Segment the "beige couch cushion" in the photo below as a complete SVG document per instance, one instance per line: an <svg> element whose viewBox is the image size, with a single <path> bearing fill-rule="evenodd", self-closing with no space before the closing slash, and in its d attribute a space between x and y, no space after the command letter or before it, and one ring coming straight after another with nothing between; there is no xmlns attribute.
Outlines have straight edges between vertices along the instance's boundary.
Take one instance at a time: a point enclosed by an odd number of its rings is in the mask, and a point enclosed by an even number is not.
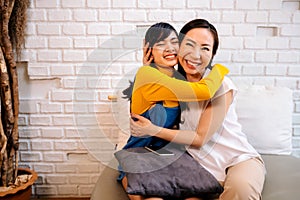
<svg viewBox="0 0 300 200"><path fill-rule="evenodd" d="M299 185L300 183L300 175L299 171L300 167L300 159L289 155L263 155L263 160L264 160L267 172L263 191L262 195L264 200L294 200L299 199L300 195Z"/></svg>

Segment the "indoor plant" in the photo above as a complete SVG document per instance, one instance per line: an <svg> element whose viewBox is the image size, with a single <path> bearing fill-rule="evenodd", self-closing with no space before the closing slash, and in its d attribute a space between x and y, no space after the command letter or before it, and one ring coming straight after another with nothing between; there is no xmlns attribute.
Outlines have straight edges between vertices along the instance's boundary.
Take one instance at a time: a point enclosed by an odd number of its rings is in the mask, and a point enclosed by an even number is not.
<svg viewBox="0 0 300 200"><path fill-rule="evenodd" d="M24 42L24 32L26 25L26 13L30 0L0 0L1 7L0 18L0 28L1 32L0 37L0 61L1 85L0 89L1 93L1 107L0 130L0 165L1 169L0 173L1 177L0 182L0 186L2 189L10 186L15 188L14 190L7 193L18 193L17 188L24 189L25 185L21 187L16 187L14 183L23 170L18 169L18 156L19 140L18 125L19 103L18 80L16 65L16 61L20 56L21 48ZM0 192L0 196L5 196L4 192ZM32 171L26 171L27 175ZM34 174L35 180L36 178L36 174ZM33 179L27 182L32 182ZM1 197L2 200L5 197ZM14 198L10 197L8 198L12 199Z"/></svg>

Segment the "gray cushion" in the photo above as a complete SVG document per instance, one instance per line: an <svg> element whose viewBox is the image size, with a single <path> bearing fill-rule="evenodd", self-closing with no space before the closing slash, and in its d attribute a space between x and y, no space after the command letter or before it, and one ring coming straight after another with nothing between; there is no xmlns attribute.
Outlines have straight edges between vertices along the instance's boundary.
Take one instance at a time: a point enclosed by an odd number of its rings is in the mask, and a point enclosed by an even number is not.
<svg viewBox="0 0 300 200"><path fill-rule="evenodd" d="M214 196L223 192L223 188L214 176L203 167L191 156L184 150L174 146L167 149L174 154L170 156L160 156L149 151L142 147L131 148L124 150L117 151L115 155L126 175L128 182L127 192L130 194L146 196L168 197L179 198L197 196Z"/></svg>

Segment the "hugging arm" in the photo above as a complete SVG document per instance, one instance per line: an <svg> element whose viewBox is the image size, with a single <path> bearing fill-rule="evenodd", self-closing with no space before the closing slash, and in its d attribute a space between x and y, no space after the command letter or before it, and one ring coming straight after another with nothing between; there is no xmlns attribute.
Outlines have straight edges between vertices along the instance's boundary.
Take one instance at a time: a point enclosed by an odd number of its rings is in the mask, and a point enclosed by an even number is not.
<svg viewBox="0 0 300 200"><path fill-rule="evenodd" d="M131 111L134 113L139 114L143 113L150 108L153 104L153 102L164 101L196 101L207 100L212 98L221 85L223 80L224 76L229 72L228 69L220 64L216 64L211 71L206 77L202 79L198 82L189 82L172 78L160 72L156 69L152 67L146 66L141 67L136 74L134 85L133 89L132 98Z"/></svg>
<svg viewBox="0 0 300 200"><path fill-rule="evenodd" d="M189 82L172 78L160 72L156 69L151 67L141 67L136 74L134 89L133 93L134 95L135 90L141 90L142 92L149 93L149 101L153 101L162 100L169 100L178 101L176 100L185 101L192 101L207 100L213 97L218 89L219 89L225 76L229 71L226 67L220 64L215 64L213 68L208 75L204 78L197 82Z"/></svg>
<svg viewBox="0 0 300 200"><path fill-rule="evenodd" d="M130 126L132 135L139 137L147 135L154 136L173 142L182 144L189 145L199 148L205 144L218 129L221 125L224 119L230 105L232 101L233 95L232 89L226 93L216 98L208 104L204 111L203 111L199 120L198 126L196 131L190 130L176 130L164 128L159 127L154 125L147 119L141 116L134 114L131 115L139 120L138 121L130 120Z"/></svg>

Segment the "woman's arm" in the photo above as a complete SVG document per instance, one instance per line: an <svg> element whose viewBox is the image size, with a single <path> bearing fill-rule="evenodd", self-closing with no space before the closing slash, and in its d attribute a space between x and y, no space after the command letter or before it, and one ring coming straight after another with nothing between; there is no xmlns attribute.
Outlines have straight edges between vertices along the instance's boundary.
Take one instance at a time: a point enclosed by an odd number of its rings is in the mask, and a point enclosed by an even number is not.
<svg viewBox="0 0 300 200"><path fill-rule="evenodd" d="M212 69L208 75L204 78L197 82L189 82L181 80L176 79L168 76L160 72L156 69L148 66L144 66L140 68L136 75L133 91L133 93L137 90L141 90L148 93L147 97L150 101L161 100L169 100L178 101L176 100L185 101L192 101L207 100L213 97L216 92L220 87L225 76L229 71L226 67L220 64L216 64ZM161 97L160 94L164 94Z"/></svg>
<svg viewBox="0 0 300 200"><path fill-rule="evenodd" d="M233 95L232 89L225 94L220 96L215 99L209 104L201 115L198 126L196 131L188 130L175 130L163 128L153 125L150 121L143 117L132 113L132 117L137 118L138 121L131 120L130 124L131 130L132 135L140 137L147 135L155 136L169 141L182 144L189 145L199 148L205 144L218 129L221 125L224 119L230 105L232 101Z"/></svg>
<svg viewBox="0 0 300 200"><path fill-rule="evenodd" d="M208 75L208 76L202 79L198 82L189 82L172 78L160 72L156 69L152 67L146 66L141 67L137 72L134 84L132 96L132 101L131 108L132 112L139 114L145 112L148 108L149 110L150 102L167 101L196 101L207 100L212 98L221 85L223 80L224 76L229 72L227 68L219 64L216 64Z"/></svg>
<svg viewBox="0 0 300 200"><path fill-rule="evenodd" d="M217 131L221 126L224 120L230 105L232 103L233 97L233 91L231 90L226 93L225 94L218 97L216 99L209 103L209 104L201 115L198 125L197 130L197 134L201 136L201 140L199 140L192 146L200 147L202 146L209 141L213 134L217 132Z"/></svg>

